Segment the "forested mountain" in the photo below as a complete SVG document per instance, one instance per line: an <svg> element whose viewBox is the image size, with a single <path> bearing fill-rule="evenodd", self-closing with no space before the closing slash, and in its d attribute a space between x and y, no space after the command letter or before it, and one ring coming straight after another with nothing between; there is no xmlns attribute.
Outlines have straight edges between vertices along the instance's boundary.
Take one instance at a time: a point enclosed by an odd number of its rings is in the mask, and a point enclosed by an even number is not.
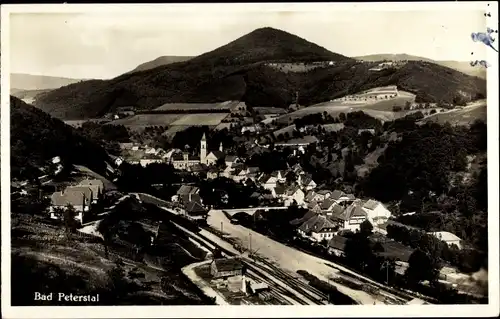
<svg viewBox="0 0 500 319"><path fill-rule="evenodd" d="M376 72L368 70L377 63L364 63L332 52L289 33L271 28L262 28L254 31L224 46L184 62L174 63L143 71L123 75L111 80L92 80L66 86L56 90L38 95L34 104L54 116L64 119L82 119L101 116L122 106L135 106L139 109L151 109L166 103L210 103L231 100L243 100L250 106L265 106L286 107L294 101L295 93L300 92L300 105L310 105L378 86L393 85L417 95L417 100L425 102L453 102L458 99L467 100L484 97L486 93L486 81L429 62L411 61L398 68L391 68ZM334 61L321 67L302 72L283 72L278 68L267 66L267 62L284 63L299 63L307 63L321 61Z"/></svg>
<svg viewBox="0 0 500 319"><path fill-rule="evenodd" d="M98 172L104 172L108 158L106 151L98 144L86 138L60 120L52 117L48 114L22 101L15 97L11 96L10 103L11 118L10 122L11 142L11 178L35 178L44 174L39 169L46 166L52 157L60 156L63 163L84 165Z"/></svg>

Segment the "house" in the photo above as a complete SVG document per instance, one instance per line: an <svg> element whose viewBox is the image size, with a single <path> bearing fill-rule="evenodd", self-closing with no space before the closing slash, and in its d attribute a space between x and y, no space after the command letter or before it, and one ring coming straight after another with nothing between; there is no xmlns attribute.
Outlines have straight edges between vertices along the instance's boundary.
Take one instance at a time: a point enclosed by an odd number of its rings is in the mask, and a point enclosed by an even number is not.
<svg viewBox="0 0 500 319"><path fill-rule="evenodd" d="M355 196L351 194L346 194L343 192L338 190L334 190L329 197L329 199L331 199L335 201L337 203L350 203L354 201L355 200Z"/></svg>
<svg viewBox="0 0 500 319"><path fill-rule="evenodd" d="M94 190L93 192L92 188L97 191L97 189L94 184L94 186L89 185L85 186L81 185L78 185L74 186L67 186L63 192L68 192L68 191L72 192L76 192L84 194L85 197L90 200L90 204L95 203L95 198L99 195L97 194L94 195Z"/></svg>
<svg viewBox="0 0 500 319"><path fill-rule="evenodd" d="M271 192L274 197L282 198L285 196L287 189L286 185L281 183L278 183L275 188L272 189Z"/></svg>
<svg viewBox="0 0 500 319"><path fill-rule="evenodd" d="M192 172L193 174L198 175L202 173L206 173L209 169L209 168L207 165L199 163L196 163L188 168L188 171Z"/></svg>
<svg viewBox="0 0 500 319"><path fill-rule="evenodd" d="M290 221L290 224L295 226L299 226L303 224L304 222L317 215L319 215L315 212L310 210L308 210L304 215L303 217Z"/></svg>
<svg viewBox="0 0 500 319"><path fill-rule="evenodd" d="M92 192L89 188L81 187L78 188L74 187L72 188L67 188L60 192L56 192L51 195L51 204L49 207L50 218L55 219L59 219L62 217L58 215L57 210L58 209L66 210L69 205L70 205L75 209L76 213L75 219L81 223L83 222L84 213L89 211L92 202L92 198L91 194Z"/></svg>
<svg viewBox="0 0 500 319"><path fill-rule="evenodd" d="M238 182L243 181L247 179L247 170L245 169L236 169L232 174L232 179L236 182Z"/></svg>
<svg viewBox="0 0 500 319"><path fill-rule="evenodd" d="M220 170L215 167L210 167L207 172L207 179L214 179L218 178L221 172L220 171Z"/></svg>
<svg viewBox="0 0 500 319"><path fill-rule="evenodd" d="M277 177L274 177L268 174L263 174L257 181L263 188L268 189L272 191L275 187L276 188L278 180Z"/></svg>
<svg viewBox="0 0 500 319"><path fill-rule="evenodd" d="M95 179L84 179L78 184L81 186L86 186L90 187L93 192L93 196L97 198L99 198L102 194L104 191L104 184L101 180Z"/></svg>
<svg viewBox="0 0 500 319"><path fill-rule="evenodd" d="M312 190L311 190L307 192L305 198L304 197L305 202L309 203L317 201L319 199L316 192Z"/></svg>
<svg viewBox="0 0 500 319"><path fill-rule="evenodd" d="M217 151L211 151L207 156L205 160L206 160L206 164L210 166L211 165L216 165L216 163L220 160L224 160L226 155L225 154L225 153L219 150ZM224 163L226 163L225 160ZM222 150L222 147L221 148Z"/></svg>
<svg viewBox="0 0 500 319"><path fill-rule="evenodd" d="M321 196L323 197L319 200L323 200L329 197L332 193L330 190L318 190L316 193Z"/></svg>
<svg viewBox="0 0 500 319"><path fill-rule="evenodd" d="M457 249L462 249L463 247L462 239L452 233L444 231L441 231L437 232L429 232L428 234L433 236L445 242L448 246L455 245L459 248Z"/></svg>
<svg viewBox="0 0 500 319"><path fill-rule="evenodd" d="M320 205L322 211L331 211L334 205L338 203L331 197L326 199Z"/></svg>
<svg viewBox="0 0 500 319"><path fill-rule="evenodd" d="M377 225L382 224L388 220L391 216L392 215L390 211L381 203L375 200L369 199L371 200L366 201L363 206L363 210L367 213L368 220L373 224L371 225Z"/></svg>
<svg viewBox="0 0 500 319"><path fill-rule="evenodd" d="M300 235L314 241L319 242L333 238L334 235L338 228L337 224L332 221L324 215L315 215L306 221L299 227L298 232Z"/></svg>
<svg viewBox="0 0 500 319"><path fill-rule="evenodd" d="M284 197L285 201L285 206L289 206L293 203L295 202L296 204L300 206L304 204L304 199L305 195L303 191L297 186L293 186L291 187L285 191Z"/></svg>
<svg viewBox="0 0 500 319"><path fill-rule="evenodd" d="M345 209L339 214L332 214L331 219L336 221L341 229L345 229L353 231L359 230L360 224L366 220L367 220L367 213L362 209L362 204L358 201L359 202L354 202Z"/></svg>
<svg viewBox="0 0 500 319"><path fill-rule="evenodd" d="M140 159L140 164L142 167L146 167L147 166L150 164L157 163L162 163L163 161L162 159L156 158L144 158Z"/></svg>
<svg viewBox="0 0 500 319"><path fill-rule="evenodd" d="M133 147L138 145L134 144L136 143L126 142L128 143L119 143L119 146L121 150L132 150Z"/></svg>
<svg viewBox="0 0 500 319"><path fill-rule="evenodd" d="M289 141L275 143L275 147L295 147L297 148L301 146L305 147L309 145L310 144L318 143L320 141L315 136L307 135L305 137L299 138L290 139Z"/></svg>
<svg viewBox="0 0 500 319"><path fill-rule="evenodd" d="M279 170L271 173L271 176L276 178L278 182L283 183L286 181L286 173L283 171Z"/></svg>
<svg viewBox="0 0 500 319"><path fill-rule="evenodd" d="M207 209L204 208L201 203L197 200L193 200L188 202L184 205L186 213L191 217L205 218L208 213Z"/></svg>
<svg viewBox="0 0 500 319"><path fill-rule="evenodd" d="M240 162L240 159L235 155L226 155L224 159L227 167L231 167L232 164Z"/></svg>
<svg viewBox="0 0 500 319"><path fill-rule="evenodd" d="M308 190L312 190L312 189L316 188L317 184L313 181L312 177L308 175L299 175L298 180L299 184L307 191Z"/></svg>
<svg viewBox="0 0 500 319"><path fill-rule="evenodd" d="M187 202L193 201L194 198L198 198L194 195L199 195L199 188L194 186L186 185L182 185L178 190L174 196L173 195L172 201Z"/></svg>
<svg viewBox="0 0 500 319"><path fill-rule="evenodd" d="M213 278L225 278L235 276L242 276L244 272L244 266L240 259L234 258L218 258L214 259L210 265L210 272Z"/></svg>
<svg viewBox="0 0 500 319"><path fill-rule="evenodd" d="M310 210L318 213L321 212L321 206L318 202L314 201L311 202L307 204L307 208L311 209Z"/></svg>
<svg viewBox="0 0 500 319"><path fill-rule="evenodd" d="M347 239L348 238L336 235L329 240L328 245L328 253L332 255L334 255L338 257L344 257L345 248L347 240Z"/></svg>
<svg viewBox="0 0 500 319"><path fill-rule="evenodd" d="M156 149L152 147L150 148L148 147L147 149L146 147L145 154L152 154L156 155L157 154L157 150Z"/></svg>

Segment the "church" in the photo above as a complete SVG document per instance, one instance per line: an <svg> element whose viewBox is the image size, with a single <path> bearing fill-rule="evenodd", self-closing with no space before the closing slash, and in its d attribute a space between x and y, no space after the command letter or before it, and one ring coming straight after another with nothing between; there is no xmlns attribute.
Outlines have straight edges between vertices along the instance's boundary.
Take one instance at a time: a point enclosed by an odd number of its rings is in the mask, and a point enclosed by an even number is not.
<svg viewBox="0 0 500 319"><path fill-rule="evenodd" d="M178 150L171 155L169 161L176 169L185 170L189 170L196 166L203 166L208 167L216 164L218 160L224 159L226 155L223 151L223 147L222 143L221 143L218 151L212 151L207 154L207 142L205 133L204 133L200 142L200 152L199 156L190 156L187 150L182 151Z"/></svg>

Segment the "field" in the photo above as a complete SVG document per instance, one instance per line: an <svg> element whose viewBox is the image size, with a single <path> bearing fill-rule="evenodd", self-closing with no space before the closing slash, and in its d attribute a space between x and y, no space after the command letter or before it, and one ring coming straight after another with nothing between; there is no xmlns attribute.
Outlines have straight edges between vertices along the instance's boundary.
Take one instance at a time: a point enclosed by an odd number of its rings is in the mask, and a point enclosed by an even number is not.
<svg viewBox="0 0 500 319"><path fill-rule="evenodd" d="M68 120L64 121L64 123L73 127L80 127L83 123L88 122L105 123L109 121L110 120L102 119L89 119L85 120Z"/></svg>
<svg viewBox="0 0 500 319"><path fill-rule="evenodd" d="M371 116L375 118L379 119L383 121L391 121L397 118L404 116L402 111L397 113L390 111L382 111L369 109L365 108L363 104L359 105L348 105L350 106L341 105L337 102L329 102L328 104L324 103L321 105L316 105L301 109L285 115L276 118L276 121L279 123L287 124L298 118L301 118L307 115L317 113L321 113L326 112L333 116L337 116L341 113L348 113L358 111L362 111Z"/></svg>
<svg viewBox="0 0 500 319"><path fill-rule="evenodd" d="M360 99L356 100L336 100L319 103L281 116L276 118L276 121L283 124L291 123L294 119L303 117L310 114L326 112L333 116L338 116L341 112L346 113L358 111L362 111L371 116L379 119L383 121L390 121L404 116L408 114L408 112L392 112L393 106L404 106L407 101L414 102L415 96L410 93L402 91L398 91L400 96L381 101L375 100L369 100L365 101ZM261 122L265 124L270 123L273 119L267 119ZM383 88L378 88L382 90Z"/></svg>
<svg viewBox="0 0 500 319"><path fill-rule="evenodd" d="M220 124L223 119L227 117L228 113L196 113L194 114L139 114L126 118L113 121L108 124L115 125L123 125L133 130L141 130L148 126L180 126L184 128L188 126L200 126L204 125L209 126L216 126ZM175 128L175 132L180 129Z"/></svg>
<svg viewBox="0 0 500 319"><path fill-rule="evenodd" d="M238 101L228 101L220 103L166 103L161 106L154 109L155 111L170 110L186 110L197 109L201 110L210 109L230 109L236 106L241 102Z"/></svg>
<svg viewBox="0 0 500 319"><path fill-rule="evenodd" d="M408 101L413 103L415 99L414 95L413 97L409 96L399 96L397 97L392 99L379 101L379 102L368 104L365 106L367 109L384 111L392 111L394 106L404 107L406 102Z"/></svg>
<svg viewBox="0 0 500 319"><path fill-rule="evenodd" d="M443 123L448 122L453 125L467 125L473 123L477 119L482 120L486 122L487 116L487 107L485 101L479 101L461 109L456 109L439 113L434 114L429 116L424 119L424 121L431 121L443 124Z"/></svg>
<svg viewBox="0 0 500 319"><path fill-rule="evenodd" d="M323 62L325 63L317 64L311 64L307 65L303 63L270 63L266 65L268 66L285 73L292 72L305 72L318 68L322 67L326 67L328 66L328 62Z"/></svg>
<svg viewBox="0 0 500 319"><path fill-rule="evenodd" d="M108 124L117 125L123 125L131 129L135 130L139 130L143 129L148 126L165 126L169 125L184 116L186 116L182 114L138 114L131 117L126 118L113 121Z"/></svg>
<svg viewBox="0 0 500 319"><path fill-rule="evenodd" d="M169 125L176 126L180 125L183 126L194 126L198 125L199 126L203 125L212 126L216 126L220 124L223 119L227 117L228 114L222 113L201 113L199 114L188 114L184 115L173 122Z"/></svg>

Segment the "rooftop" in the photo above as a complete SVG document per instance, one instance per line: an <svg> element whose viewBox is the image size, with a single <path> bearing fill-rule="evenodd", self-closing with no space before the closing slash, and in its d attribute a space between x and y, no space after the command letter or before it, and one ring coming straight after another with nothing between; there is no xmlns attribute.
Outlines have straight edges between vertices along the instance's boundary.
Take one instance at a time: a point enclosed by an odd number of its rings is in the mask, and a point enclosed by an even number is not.
<svg viewBox="0 0 500 319"><path fill-rule="evenodd" d="M215 266L216 266L218 271L222 272L229 271L239 270L243 269L243 264L240 259L234 258L221 258L217 259L214 259Z"/></svg>
<svg viewBox="0 0 500 319"><path fill-rule="evenodd" d="M454 234L449 232L444 231L440 231L438 232L433 232L427 233L431 235L432 235L441 240L446 242L451 241L461 241L462 239Z"/></svg>
<svg viewBox="0 0 500 319"><path fill-rule="evenodd" d="M178 189L177 194L178 195L186 195L198 193L199 189L198 187L194 186L187 185L183 185Z"/></svg>

